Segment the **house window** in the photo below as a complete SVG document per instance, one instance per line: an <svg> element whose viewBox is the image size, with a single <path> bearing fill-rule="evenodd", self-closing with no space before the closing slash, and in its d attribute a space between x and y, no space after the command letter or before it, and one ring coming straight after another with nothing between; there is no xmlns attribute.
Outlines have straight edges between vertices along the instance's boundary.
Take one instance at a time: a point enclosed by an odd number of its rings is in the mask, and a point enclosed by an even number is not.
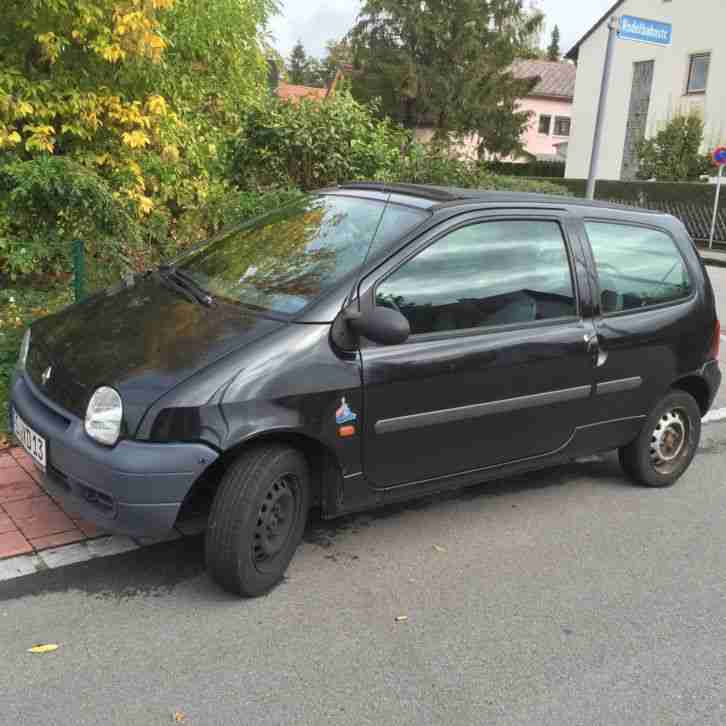
<svg viewBox="0 0 726 726"><path fill-rule="evenodd" d="M571 119L568 117L556 117L554 127L554 135L562 137L570 137Z"/></svg>
<svg viewBox="0 0 726 726"><path fill-rule="evenodd" d="M711 55L710 53L704 53L690 56L687 89L687 93L691 94L702 93L706 91Z"/></svg>
<svg viewBox="0 0 726 726"><path fill-rule="evenodd" d="M539 120L539 134L546 135L550 135L550 130L552 117L549 115L540 115Z"/></svg>

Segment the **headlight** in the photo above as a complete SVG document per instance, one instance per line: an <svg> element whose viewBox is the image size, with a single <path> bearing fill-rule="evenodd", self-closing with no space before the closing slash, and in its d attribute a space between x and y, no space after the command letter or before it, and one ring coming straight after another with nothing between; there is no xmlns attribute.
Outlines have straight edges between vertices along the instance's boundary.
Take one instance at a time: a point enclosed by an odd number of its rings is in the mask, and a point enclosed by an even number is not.
<svg viewBox="0 0 726 726"><path fill-rule="evenodd" d="M18 361L18 367L21 369L25 369L29 352L30 347L31 335L30 328L28 328L25 333L21 344Z"/></svg>
<svg viewBox="0 0 726 726"><path fill-rule="evenodd" d="M85 421L85 429L87 434L96 441L112 447L119 439L123 414L123 407L121 398L117 391L108 387L100 387L95 391L88 404Z"/></svg>

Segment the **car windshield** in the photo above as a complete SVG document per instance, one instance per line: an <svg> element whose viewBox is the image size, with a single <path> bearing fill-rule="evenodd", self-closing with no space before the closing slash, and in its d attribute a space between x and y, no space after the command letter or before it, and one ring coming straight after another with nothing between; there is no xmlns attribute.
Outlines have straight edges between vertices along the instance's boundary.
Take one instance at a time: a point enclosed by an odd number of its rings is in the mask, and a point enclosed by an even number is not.
<svg viewBox="0 0 726 726"><path fill-rule="evenodd" d="M181 259L177 266L215 297L264 311L291 315L300 311L362 265L373 242L377 250L400 237L419 223L427 215L423 210L395 205L386 206L383 201L334 195L318 195L304 198L301 202L285 207L211 241Z"/></svg>

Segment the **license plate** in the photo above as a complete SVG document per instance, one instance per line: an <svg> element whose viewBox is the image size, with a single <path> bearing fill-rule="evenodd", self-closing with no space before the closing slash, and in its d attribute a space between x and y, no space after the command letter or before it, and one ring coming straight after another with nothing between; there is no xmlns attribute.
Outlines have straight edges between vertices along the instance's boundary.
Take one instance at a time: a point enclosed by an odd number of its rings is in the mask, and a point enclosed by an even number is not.
<svg viewBox="0 0 726 726"><path fill-rule="evenodd" d="M47 452L46 440L25 423L14 409L14 432L16 436L25 450L32 458L38 467L44 471L46 470Z"/></svg>

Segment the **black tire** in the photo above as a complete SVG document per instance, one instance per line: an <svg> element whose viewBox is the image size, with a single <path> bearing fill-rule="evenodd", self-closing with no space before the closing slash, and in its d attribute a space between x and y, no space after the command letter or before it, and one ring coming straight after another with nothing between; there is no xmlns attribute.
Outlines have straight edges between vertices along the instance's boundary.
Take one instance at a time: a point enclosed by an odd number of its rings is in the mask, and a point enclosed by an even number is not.
<svg viewBox="0 0 726 726"><path fill-rule="evenodd" d="M629 476L638 483L651 487L665 487L673 485L689 467L698 448L701 432L701 411L695 399L688 393L678 390L673 390L658 403L648 417L638 437L628 445L619 450L619 456L622 467Z"/></svg>
<svg viewBox="0 0 726 726"><path fill-rule="evenodd" d="M213 579L230 592L247 597L256 597L267 593L280 582L302 538L310 503L309 468L305 457L293 448L281 445L263 445L242 454L225 473L213 502L206 533L205 553L207 569Z"/></svg>

